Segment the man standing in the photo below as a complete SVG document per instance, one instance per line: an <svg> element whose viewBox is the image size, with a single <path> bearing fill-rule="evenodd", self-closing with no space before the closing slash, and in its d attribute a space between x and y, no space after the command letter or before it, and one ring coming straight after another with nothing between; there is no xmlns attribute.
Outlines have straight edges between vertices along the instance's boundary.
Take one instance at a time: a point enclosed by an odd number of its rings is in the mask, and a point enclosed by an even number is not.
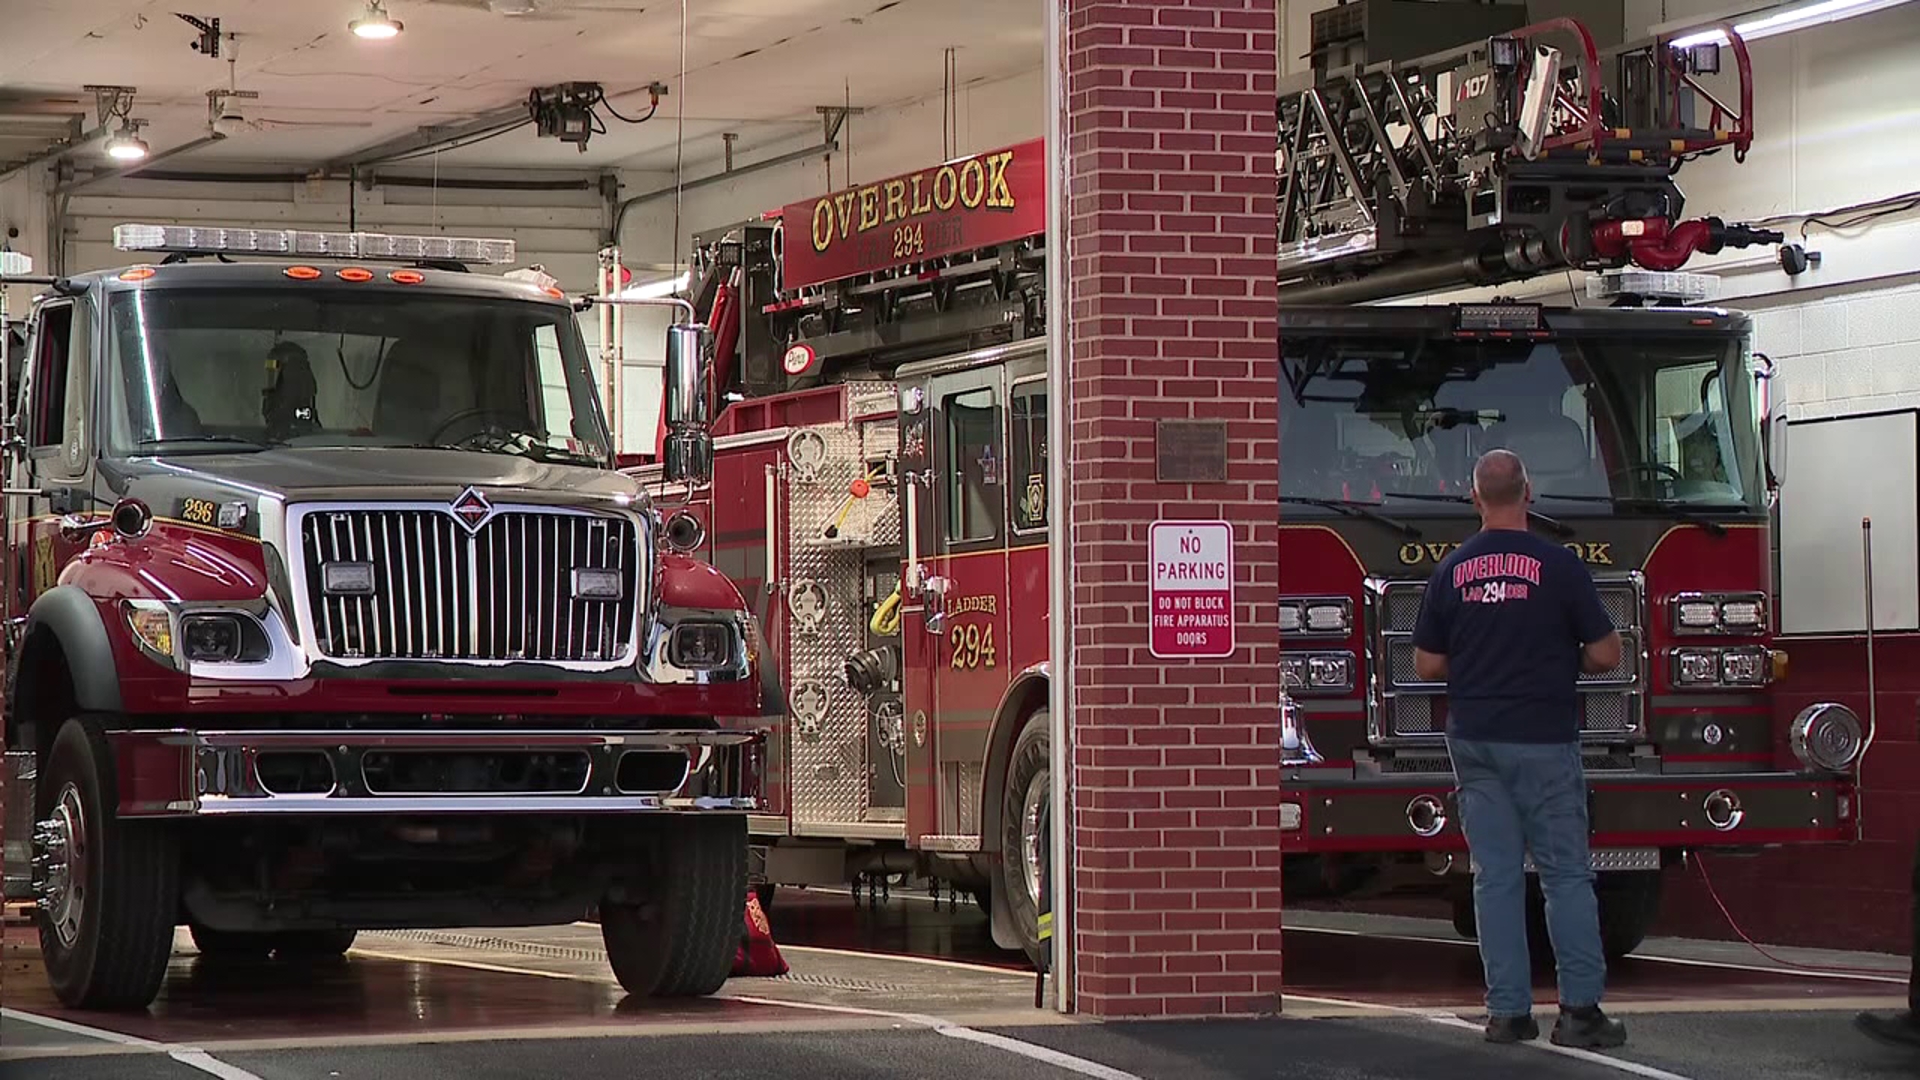
<svg viewBox="0 0 1920 1080"><path fill-rule="evenodd" d="M1920 850L1917 850L1912 882L1912 942L1910 946L1911 964L1908 992L1908 1009L1889 1014L1861 1013L1855 1017L1855 1026L1865 1034L1879 1042L1912 1050L1920 1050Z"/></svg>
<svg viewBox="0 0 1920 1080"><path fill-rule="evenodd" d="M1475 870L1473 890L1478 936L1488 990L1487 1040L1501 1043L1535 1038L1525 907L1524 857L1531 850L1545 896L1548 928L1557 961L1560 1013L1550 1039L1560 1046L1614 1048L1626 1042L1625 1026L1601 1012L1605 970L1588 842L1587 790L1580 752L1578 673L1610 671L1619 664L1623 646L1586 567L1570 552L1527 531L1531 487L1522 460L1509 450L1492 450L1479 459L1473 473L1473 501L1484 527L1440 564L1426 589L1414 637L1416 670L1423 679L1447 683L1447 741L1457 781L1461 815Z"/></svg>

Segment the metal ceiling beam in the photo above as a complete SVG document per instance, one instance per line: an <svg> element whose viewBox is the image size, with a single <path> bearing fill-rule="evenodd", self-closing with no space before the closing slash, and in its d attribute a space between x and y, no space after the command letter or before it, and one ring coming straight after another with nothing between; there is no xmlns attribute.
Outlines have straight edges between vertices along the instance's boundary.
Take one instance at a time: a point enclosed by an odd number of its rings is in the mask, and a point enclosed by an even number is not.
<svg viewBox="0 0 1920 1080"><path fill-rule="evenodd" d="M84 178L78 178L61 183L55 189L55 195L70 195L87 188L110 180L136 175L161 162L224 140L225 136L217 132L211 132L199 138L152 155L125 168L99 170Z"/></svg>
<svg viewBox="0 0 1920 1080"><path fill-rule="evenodd" d="M369 164L376 164L388 159L429 150L449 143L499 130L515 123L529 121L528 107L524 102L518 102L455 123L424 126L412 133L383 141L327 163L323 168L329 172L342 171Z"/></svg>

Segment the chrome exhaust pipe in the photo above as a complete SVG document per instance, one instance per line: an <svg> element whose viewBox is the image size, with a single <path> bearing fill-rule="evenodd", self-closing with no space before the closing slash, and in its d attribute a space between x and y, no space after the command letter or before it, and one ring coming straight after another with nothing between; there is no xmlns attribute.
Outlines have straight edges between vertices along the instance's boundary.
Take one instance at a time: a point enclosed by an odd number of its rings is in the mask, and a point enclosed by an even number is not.
<svg viewBox="0 0 1920 1080"><path fill-rule="evenodd" d="M1325 760L1313 746L1299 714L1299 704L1288 694L1283 691L1280 700L1282 767L1308 766L1320 764Z"/></svg>

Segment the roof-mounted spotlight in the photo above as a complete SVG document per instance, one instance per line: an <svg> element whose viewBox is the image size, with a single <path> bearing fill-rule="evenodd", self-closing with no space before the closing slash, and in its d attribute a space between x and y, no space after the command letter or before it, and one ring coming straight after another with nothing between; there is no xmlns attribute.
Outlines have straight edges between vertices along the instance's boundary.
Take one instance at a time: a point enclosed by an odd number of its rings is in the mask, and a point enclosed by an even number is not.
<svg viewBox="0 0 1920 1080"><path fill-rule="evenodd" d="M403 23L388 16L379 0L369 0L366 12L363 16L350 22L349 27L350 31L363 39L378 40L387 40L398 36L404 28Z"/></svg>
<svg viewBox="0 0 1920 1080"><path fill-rule="evenodd" d="M149 156L150 146L138 136L136 122L126 121L107 138L104 145L107 154L116 160L129 162L141 160Z"/></svg>

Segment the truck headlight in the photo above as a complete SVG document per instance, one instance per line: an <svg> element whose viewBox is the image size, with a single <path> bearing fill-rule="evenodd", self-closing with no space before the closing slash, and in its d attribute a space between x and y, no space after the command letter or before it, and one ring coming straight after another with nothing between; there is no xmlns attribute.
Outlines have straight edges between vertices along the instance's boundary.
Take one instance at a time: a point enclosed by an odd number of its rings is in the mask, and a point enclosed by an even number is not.
<svg viewBox="0 0 1920 1080"><path fill-rule="evenodd" d="M1353 629L1352 602L1345 597L1291 597L1282 599L1278 606L1279 629L1284 634L1304 634L1310 636L1346 637Z"/></svg>
<svg viewBox="0 0 1920 1080"><path fill-rule="evenodd" d="M1748 636L1763 632L1766 628L1766 600L1762 593L1681 593L1670 598L1675 632L1688 635L1722 634Z"/></svg>
<svg viewBox="0 0 1920 1080"><path fill-rule="evenodd" d="M1703 600L1686 600L1676 603L1676 616L1681 627L1703 629L1712 627L1718 619L1718 607L1713 601Z"/></svg>
<svg viewBox="0 0 1920 1080"><path fill-rule="evenodd" d="M1836 703L1816 703L1800 711L1790 726L1790 746L1797 757L1809 767L1835 773L1846 773L1854 766L1864 748L1863 730L1859 717L1851 709Z"/></svg>
<svg viewBox="0 0 1920 1080"><path fill-rule="evenodd" d="M680 623L673 628L669 642L669 660L675 666L690 671L708 671L729 666L733 657L734 630L729 624L706 622Z"/></svg>
<svg viewBox="0 0 1920 1080"><path fill-rule="evenodd" d="M1719 683L1720 666L1717 654L1712 650L1683 649L1674 651L1674 681L1679 686L1710 686Z"/></svg>
<svg viewBox="0 0 1920 1080"><path fill-rule="evenodd" d="M1289 691L1305 693L1322 692L1341 692L1351 689L1353 682L1353 666L1351 654L1340 652L1322 653L1291 653L1283 655L1282 664L1283 686Z"/></svg>
<svg viewBox="0 0 1920 1080"><path fill-rule="evenodd" d="M1762 685L1767 681L1770 665L1770 655L1764 650L1751 649L1727 650L1720 657L1721 676L1724 682L1730 685Z"/></svg>

